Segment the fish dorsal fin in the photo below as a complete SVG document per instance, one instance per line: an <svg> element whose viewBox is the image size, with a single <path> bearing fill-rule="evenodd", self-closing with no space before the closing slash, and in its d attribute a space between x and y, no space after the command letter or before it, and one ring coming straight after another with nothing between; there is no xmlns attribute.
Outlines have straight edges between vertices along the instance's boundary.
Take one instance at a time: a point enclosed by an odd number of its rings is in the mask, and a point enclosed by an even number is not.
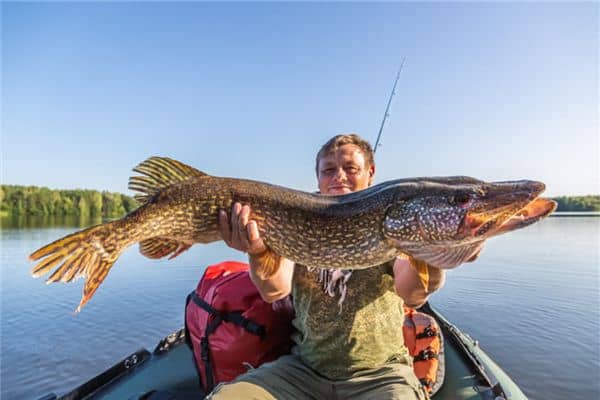
<svg viewBox="0 0 600 400"><path fill-rule="evenodd" d="M444 245L436 245L424 246L416 248L407 248L406 252L416 259L421 260L434 267L445 269L454 268L476 256L483 246L484 241L479 241L452 247Z"/></svg>
<svg viewBox="0 0 600 400"><path fill-rule="evenodd" d="M193 177L205 176L208 175L192 167L175 160L169 158L156 156L149 158L138 165L132 170L144 176L132 176L129 180L128 189L140 192L133 197L142 204L146 203L150 198L165 188L174 184L185 181Z"/></svg>
<svg viewBox="0 0 600 400"><path fill-rule="evenodd" d="M139 245L141 254L152 259L159 259L171 254L170 259L174 258L190 247L191 245L185 243L170 239L160 237L157 237L141 241Z"/></svg>

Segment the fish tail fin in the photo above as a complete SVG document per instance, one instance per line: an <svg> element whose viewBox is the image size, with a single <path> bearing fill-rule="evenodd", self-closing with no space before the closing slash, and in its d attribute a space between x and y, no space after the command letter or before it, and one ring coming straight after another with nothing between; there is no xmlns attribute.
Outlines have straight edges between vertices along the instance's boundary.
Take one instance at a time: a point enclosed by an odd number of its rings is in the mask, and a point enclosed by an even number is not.
<svg viewBox="0 0 600 400"><path fill-rule="evenodd" d="M117 257L113 259L104 261L97 262L92 268L91 274L87 278L84 286L83 295L79 304L75 312L80 312L82 307L91 299L98 288L103 281L113 265Z"/></svg>
<svg viewBox="0 0 600 400"><path fill-rule="evenodd" d="M78 307L77 312L89 301L108 273L114 263L128 244L125 239L127 235L122 233L119 226L122 221L114 221L91 227L66 236L44 246L32 253L28 258L32 261L39 261L31 270L32 276L36 278L46 274L56 267L52 274L47 278L46 283L59 282L69 282L81 277L86 278L82 299Z"/></svg>

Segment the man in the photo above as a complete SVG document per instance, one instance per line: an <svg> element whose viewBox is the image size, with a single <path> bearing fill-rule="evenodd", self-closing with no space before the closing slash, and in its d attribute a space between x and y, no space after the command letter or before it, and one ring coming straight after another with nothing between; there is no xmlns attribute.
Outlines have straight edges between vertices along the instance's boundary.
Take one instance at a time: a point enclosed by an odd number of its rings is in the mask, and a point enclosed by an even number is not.
<svg viewBox="0 0 600 400"><path fill-rule="evenodd" d="M260 237L256 222L249 219L251 206L235 203L230 218L224 210L219 214L219 223L223 239L230 247L246 252L249 258L251 278L265 301L273 302L292 294L296 316L293 322L298 332L293 338L295 345L291 354L246 373L230 383L218 386L209 397L213 399L326 399L330 398L375 399L423 399L427 397L413 372L409 355L402 337L403 301L412 308L423 304L431 293L444 285L444 271L429 267L429 287L424 287L414 266L417 262L403 256L386 264L362 270L324 270L308 268L272 253ZM316 171L320 193L327 195L339 195L361 190L371 185L375 171L372 147L356 134L335 136L322 147L316 158ZM266 259L271 264L274 258L278 266L275 273L265 274Z"/></svg>

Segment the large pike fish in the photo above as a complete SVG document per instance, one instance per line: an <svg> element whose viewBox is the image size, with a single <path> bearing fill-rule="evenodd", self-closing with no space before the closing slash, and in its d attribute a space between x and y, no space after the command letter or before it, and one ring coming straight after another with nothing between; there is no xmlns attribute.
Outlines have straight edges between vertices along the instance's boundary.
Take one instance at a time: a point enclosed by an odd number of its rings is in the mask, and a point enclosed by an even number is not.
<svg viewBox="0 0 600 400"><path fill-rule="evenodd" d="M234 202L251 205L251 218L257 221L260 234L273 252L303 265L324 268L364 269L386 262L403 253L439 268L453 268L473 257L487 238L527 226L550 214L556 207L555 202L537 197L545 188L541 182L521 181L487 183L467 177L421 178L388 181L358 192L336 196L326 196L299 191L256 181L211 176L172 159L151 157L133 169L141 175L130 177L129 188L140 193L136 197L142 206L120 219L94 226L61 238L39 249L30 255L30 260L41 260L32 270L33 276L38 277L56 268L46 282L69 282L79 277L87 278L78 310L89 301L119 256L128 246L139 242L141 253L150 258L175 257L196 243L207 243L221 240L217 223L219 210L230 210Z"/></svg>

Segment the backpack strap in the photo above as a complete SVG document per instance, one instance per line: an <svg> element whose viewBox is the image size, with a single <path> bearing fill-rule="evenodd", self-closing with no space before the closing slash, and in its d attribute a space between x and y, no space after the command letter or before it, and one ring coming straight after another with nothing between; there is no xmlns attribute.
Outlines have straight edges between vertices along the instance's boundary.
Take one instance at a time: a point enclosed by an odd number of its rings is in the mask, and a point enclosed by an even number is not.
<svg viewBox="0 0 600 400"><path fill-rule="evenodd" d="M184 312L184 321L185 341L186 345L187 345L193 353L193 345L191 340L191 336L189 330L186 315L187 311L187 307L189 303L191 300L191 294L192 296L191 292L186 298Z"/></svg>
<svg viewBox="0 0 600 400"><path fill-rule="evenodd" d="M222 321L234 323L235 325L240 326L249 332L258 336L262 339L264 339L266 332L265 327L254 322L244 317L241 312L222 312L217 310L197 295L196 291L193 291L190 295L193 302L212 315L219 317ZM208 326L207 328L207 335L208 333ZM210 333L211 333L215 330L213 329Z"/></svg>
<svg viewBox="0 0 600 400"><path fill-rule="evenodd" d="M209 335L213 333L223 320L220 316L221 315L217 315L212 321L208 323L206 328L205 335L201 338L200 342L201 350L201 359L205 364L205 372L207 388L208 392L212 391L214 385L213 372L213 368L209 348L209 341L208 339Z"/></svg>

